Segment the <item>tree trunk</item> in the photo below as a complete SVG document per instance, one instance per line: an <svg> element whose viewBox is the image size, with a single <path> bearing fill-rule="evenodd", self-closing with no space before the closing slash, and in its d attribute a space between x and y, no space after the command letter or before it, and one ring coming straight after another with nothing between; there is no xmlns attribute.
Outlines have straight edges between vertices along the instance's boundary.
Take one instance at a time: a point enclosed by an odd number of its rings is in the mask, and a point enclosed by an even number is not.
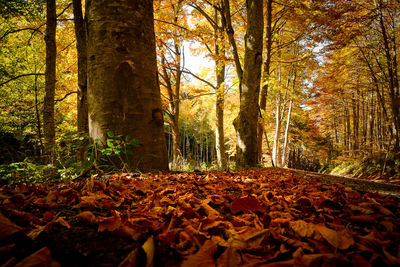
<svg viewBox="0 0 400 267"><path fill-rule="evenodd" d="M54 162L55 150L55 129L54 108L56 76L56 24L57 26L56 17L56 0L47 0L46 11L47 9L46 20L46 34L45 38L46 48L46 59L45 82L45 93L43 107L43 119L44 141L46 162L51 164Z"/></svg>
<svg viewBox="0 0 400 267"><path fill-rule="evenodd" d="M78 132L85 133L89 133L88 122L87 92L87 54L86 31L86 27L82 12L82 7L81 0L73 0L74 25L75 29L76 41L76 45L78 61L78 84L77 107L77 111L78 115L77 126Z"/></svg>
<svg viewBox="0 0 400 267"><path fill-rule="evenodd" d="M226 161L225 148L224 125L224 105L225 83L225 64L223 59L225 55L224 46L225 39L223 37L223 32L225 28L224 22L221 18L221 27L217 27L215 30L215 42L216 64L215 69L217 81L216 92L216 145L217 159L218 167L224 170L227 166ZM219 24L218 12L219 11L215 10L215 21Z"/></svg>
<svg viewBox="0 0 400 267"><path fill-rule="evenodd" d="M258 109L260 87L263 41L262 42L263 30L263 0L246 0L247 20L247 29L245 37L245 45L244 68L242 86L240 97L240 108L239 113L234 122L237 137L236 154L236 165L239 167L255 167L258 163L257 140L257 132L259 108Z"/></svg>
<svg viewBox="0 0 400 267"><path fill-rule="evenodd" d="M271 53L272 49L272 0L267 0L266 29L266 47L265 51L262 80L263 82L261 91L260 102L260 108L261 112L265 111L266 107L266 101L268 93L268 82L270 74ZM262 147L263 131L263 127L259 122L258 129L258 139L257 143L258 155L260 161L262 157Z"/></svg>
<svg viewBox="0 0 400 267"><path fill-rule="evenodd" d="M293 100L291 99L290 101L288 113L286 127L285 131L284 144L282 152L282 158L281 165L283 168L286 164L287 152L287 147L289 135L289 131L291 115Z"/></svg>
<svg viewBox="0 0 400 267"><path fill-rule="evenodd" d="M164 134L164 122L161 107L161 100L157 74L153 11L153 0L123 0L119 1L97 0L88 0L87 6L88 30L88 94L89 132L91 139L99 141L103 146L106 142L107 132L111 131L118 135L128 136L138 139L140 146L132 149L133 153L129 157L127 163L132 170L148 171L153 170L168 170L168 164L167 149Z"/></svg>

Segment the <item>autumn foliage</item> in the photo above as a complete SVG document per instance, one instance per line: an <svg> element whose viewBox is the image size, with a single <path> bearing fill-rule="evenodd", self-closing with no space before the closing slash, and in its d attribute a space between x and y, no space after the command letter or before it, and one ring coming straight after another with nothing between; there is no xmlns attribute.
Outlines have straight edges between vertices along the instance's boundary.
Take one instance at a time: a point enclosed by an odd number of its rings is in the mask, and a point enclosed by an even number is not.
<svg viewBox="0 0 400 267"><path fill-rule="evenodd" d="M265 169L246 171L186 173L144 174L135 176L126 174L94 178L65 185L43 186L45 185L4 187L0 191L0 263L8 266L117 266L317 266L387 266L400 264L400 203L397 197L356 191L339 184L328 184L306 179L294 171L278 169Z"/></svg>

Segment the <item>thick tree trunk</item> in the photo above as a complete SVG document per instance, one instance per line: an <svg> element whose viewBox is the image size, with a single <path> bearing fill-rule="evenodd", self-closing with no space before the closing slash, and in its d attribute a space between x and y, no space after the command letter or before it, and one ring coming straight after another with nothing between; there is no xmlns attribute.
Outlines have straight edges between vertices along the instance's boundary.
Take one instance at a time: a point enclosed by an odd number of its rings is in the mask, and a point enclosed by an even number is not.
<svg viewBox="0 0 400 267"><path fill-rule="evenodd" d="M56 0L47 0L46 11L47 9L46 22L46 34L45 38L46 48L46 59L45 82L45 93L43 107L43 122L45 153L47 163L53 163L55 154L55 129L54 108L56 76L56 24L57 26L56 17Z"/></svg>
<svg viewBox="0 0 400 267"><path fill-rule="evenodd" d="M259 108L258 106L259 100L263 42L262 43L263 29L263 0L246 0L247 18L247 30L245 38L245 45L244 68L240 99L240 108L238 116L234 122L237 137L236 154L236 165L239 167L252 167L258 165L257 136L257 132Z"/></svg>
<svg viewBox="0 0 400 267"><path fill-rule="evenodd" d="M111 131L118 135L128 136L138 139L140 147L133 148L133 153L129 157L128 163L131 169L143 171L168 169L168 161L166 143L164 133L164 122L161 107L160 91L157 76L156 57L152 0L123 0L119 1L97 0L89 0L86 7L88 22L88 93L89 131L90 137L104 145L107 138L107 132Z"/></svg>
<svg viewBox="0 0 400 267"><path fill-rule="evenodd" d="M82 12L82 7L81 0L73 0L73 5L74 21L76 40L76 44L78 59L78 85L77 108L78 118L77 122L77 126L78 132L87 133L89 132L88 123L87 91L87 54L86 31L86 27Z"/></svg>

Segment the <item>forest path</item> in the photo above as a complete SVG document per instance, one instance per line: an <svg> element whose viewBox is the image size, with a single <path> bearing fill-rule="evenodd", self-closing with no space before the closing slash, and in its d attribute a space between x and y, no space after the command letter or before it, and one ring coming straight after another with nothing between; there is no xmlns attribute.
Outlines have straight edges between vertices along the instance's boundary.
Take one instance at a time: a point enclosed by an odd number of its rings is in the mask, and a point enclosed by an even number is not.
<svg viewBox="0 0 400 267"><path fill-rule="evenodd" d="M375 192L387 195L391 195L395 196L400 197L400 185L380 182L365 180L366 179L348 177L335 175L317 173L315 172L306 171L294 169L288 169L295 172L304 178L331 184L337 183L342 184L353 189L362 191Z"/></svg>

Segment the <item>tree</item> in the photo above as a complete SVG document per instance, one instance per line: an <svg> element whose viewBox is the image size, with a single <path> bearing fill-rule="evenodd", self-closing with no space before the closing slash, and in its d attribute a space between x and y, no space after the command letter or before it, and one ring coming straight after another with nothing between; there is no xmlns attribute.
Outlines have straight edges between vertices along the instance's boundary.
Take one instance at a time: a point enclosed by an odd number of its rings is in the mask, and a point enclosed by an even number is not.
<svg viewBox="0 0 400 267"><path fill-rule="evenodd" d="M86 27L82 12L82 7L81 0L73 0L74 25L75 29L76 43L78 62L78 84L77 107L77 111L78 115L77 126L78 132L88 133L88 127L87 92L87 56L86 33Z"/></svg>
<svg viewBox="0 0 400 267"><path fill-rule="evenodd" d="M87 4L88 34L88 95L89 133L91 138L99 141L102 145L106 144L107 134L111 130L114 134L128 136L138 139L140 146L134 150L127 163L130 167L141 171L152 170L168 170L168 162L166 144L163 130L164 122L162 114L160 92L157 75L153 13L153 0L135 0L111 1L89 0Z"/></svg>
<svg viewBox="0 0 400 267"><path fill-rule="evenodd" d="M45 93L43 107L43 119L44 139L46 159L47 163L53 163L54 158L55 140L55 129L54 108L56 77L56 57L57 53L56 46L56 28L57 24L56 17L56 0L47 0L46 11L47 9L46 18L46 34L45 38L46 48L46 59L45 82Z"/></svg>
<svg viewBox="0 0 400 267"><path fill-rule="evenodd" d="M237 134L236 157L236 165L242 167L249 167L256 166L258 162L257 141L257 125L259 113L258 103L259 99L261 72L263 41L262 43L263 29L263 0L246 0L247 20L247 29L245 39L245 45L244 66L243 75L240 93L240 108L238 116L235 120L234 124Z"/></svg>

